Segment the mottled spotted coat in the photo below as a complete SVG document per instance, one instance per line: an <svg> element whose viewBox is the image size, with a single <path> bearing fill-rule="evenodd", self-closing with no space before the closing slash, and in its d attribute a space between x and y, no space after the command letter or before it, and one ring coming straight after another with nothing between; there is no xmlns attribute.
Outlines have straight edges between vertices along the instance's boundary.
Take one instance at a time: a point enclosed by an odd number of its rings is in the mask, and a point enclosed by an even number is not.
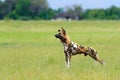
<svg viewBox="0 0 120 80"><path fill-rule="evenodd" d="M89 56L91 57L95 60L102 64L103 66L103 61L99 59L98 54L97 56L97 52L94 48L90 47L87 47L79 45L71 41L66 32L63 28L60 30L58 30L58 34L55 35L56 38L60 39L60 40L64 47L65 58L67 66L70 67L70 62L71 56L79 54L84 54L84 56L90 55Z"/></svg>

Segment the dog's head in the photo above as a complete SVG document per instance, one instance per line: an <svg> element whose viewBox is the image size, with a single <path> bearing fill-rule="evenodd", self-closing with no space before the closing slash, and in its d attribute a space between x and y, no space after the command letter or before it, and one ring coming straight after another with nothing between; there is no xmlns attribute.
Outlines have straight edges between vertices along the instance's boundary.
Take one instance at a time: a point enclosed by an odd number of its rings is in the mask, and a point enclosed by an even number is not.
<svg viewBox="0 0 120 80"><path fill-rule="evenodd" d="M60 31L59 29L57 34L55 34L55 37L59 39L63 42L65 42L66 38L66 33L65 29L61 28Z"/></svg>

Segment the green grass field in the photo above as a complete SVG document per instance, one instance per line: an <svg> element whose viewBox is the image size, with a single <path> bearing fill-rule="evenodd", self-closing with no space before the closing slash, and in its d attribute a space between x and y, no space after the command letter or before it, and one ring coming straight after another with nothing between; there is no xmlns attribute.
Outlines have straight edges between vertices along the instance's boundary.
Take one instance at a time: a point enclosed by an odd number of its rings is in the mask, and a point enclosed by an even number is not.
<svg viewBox="0 0 120 80"><path fill-rule="evenodd" d="M120 80L120 21L68 21L70 22L64 21L25 21L27 22L21 21L0 21L0 80ZM98 52L100 57L105 61L106 65L103 67L98 62L97 66L94 61L94 60L89 57L84 57L84 55L79 55L72 57L71 63L71 67L69 68L66 67L64 58L63 47L59 41L59 40L54 37L54 36L57 32L57 30L62 27L64 27L72 40L75 42L85 46L91 46L95 48Z"/></svg>

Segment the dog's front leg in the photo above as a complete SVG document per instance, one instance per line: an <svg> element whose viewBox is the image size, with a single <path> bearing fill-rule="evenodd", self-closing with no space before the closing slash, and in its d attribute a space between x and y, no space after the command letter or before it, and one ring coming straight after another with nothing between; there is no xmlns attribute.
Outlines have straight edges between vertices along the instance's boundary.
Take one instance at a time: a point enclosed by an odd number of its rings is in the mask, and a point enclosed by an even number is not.
<svg viewBox="0 0 120 80"><path fill-rule="evenodd" d="M70 67L70 63L71 55L68 54L67 59L67 66Z"/></svg>
<svg viewBox="0 0 120 80"><path fill-rule="evenodd" d="M65 58L67 67L70 67L70 63L71 55L70 54L65 52Z"/></svg>

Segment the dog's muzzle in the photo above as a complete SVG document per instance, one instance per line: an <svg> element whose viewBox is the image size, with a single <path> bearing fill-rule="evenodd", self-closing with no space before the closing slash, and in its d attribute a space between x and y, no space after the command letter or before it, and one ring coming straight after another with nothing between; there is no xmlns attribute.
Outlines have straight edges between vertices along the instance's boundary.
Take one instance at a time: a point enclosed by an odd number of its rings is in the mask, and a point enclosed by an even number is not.
<svg viewBox="0 0 120 80"><path fill-rule="evenodd" d="M54 36L57 38L59 38L59 35L57 34Z"/></svg>

